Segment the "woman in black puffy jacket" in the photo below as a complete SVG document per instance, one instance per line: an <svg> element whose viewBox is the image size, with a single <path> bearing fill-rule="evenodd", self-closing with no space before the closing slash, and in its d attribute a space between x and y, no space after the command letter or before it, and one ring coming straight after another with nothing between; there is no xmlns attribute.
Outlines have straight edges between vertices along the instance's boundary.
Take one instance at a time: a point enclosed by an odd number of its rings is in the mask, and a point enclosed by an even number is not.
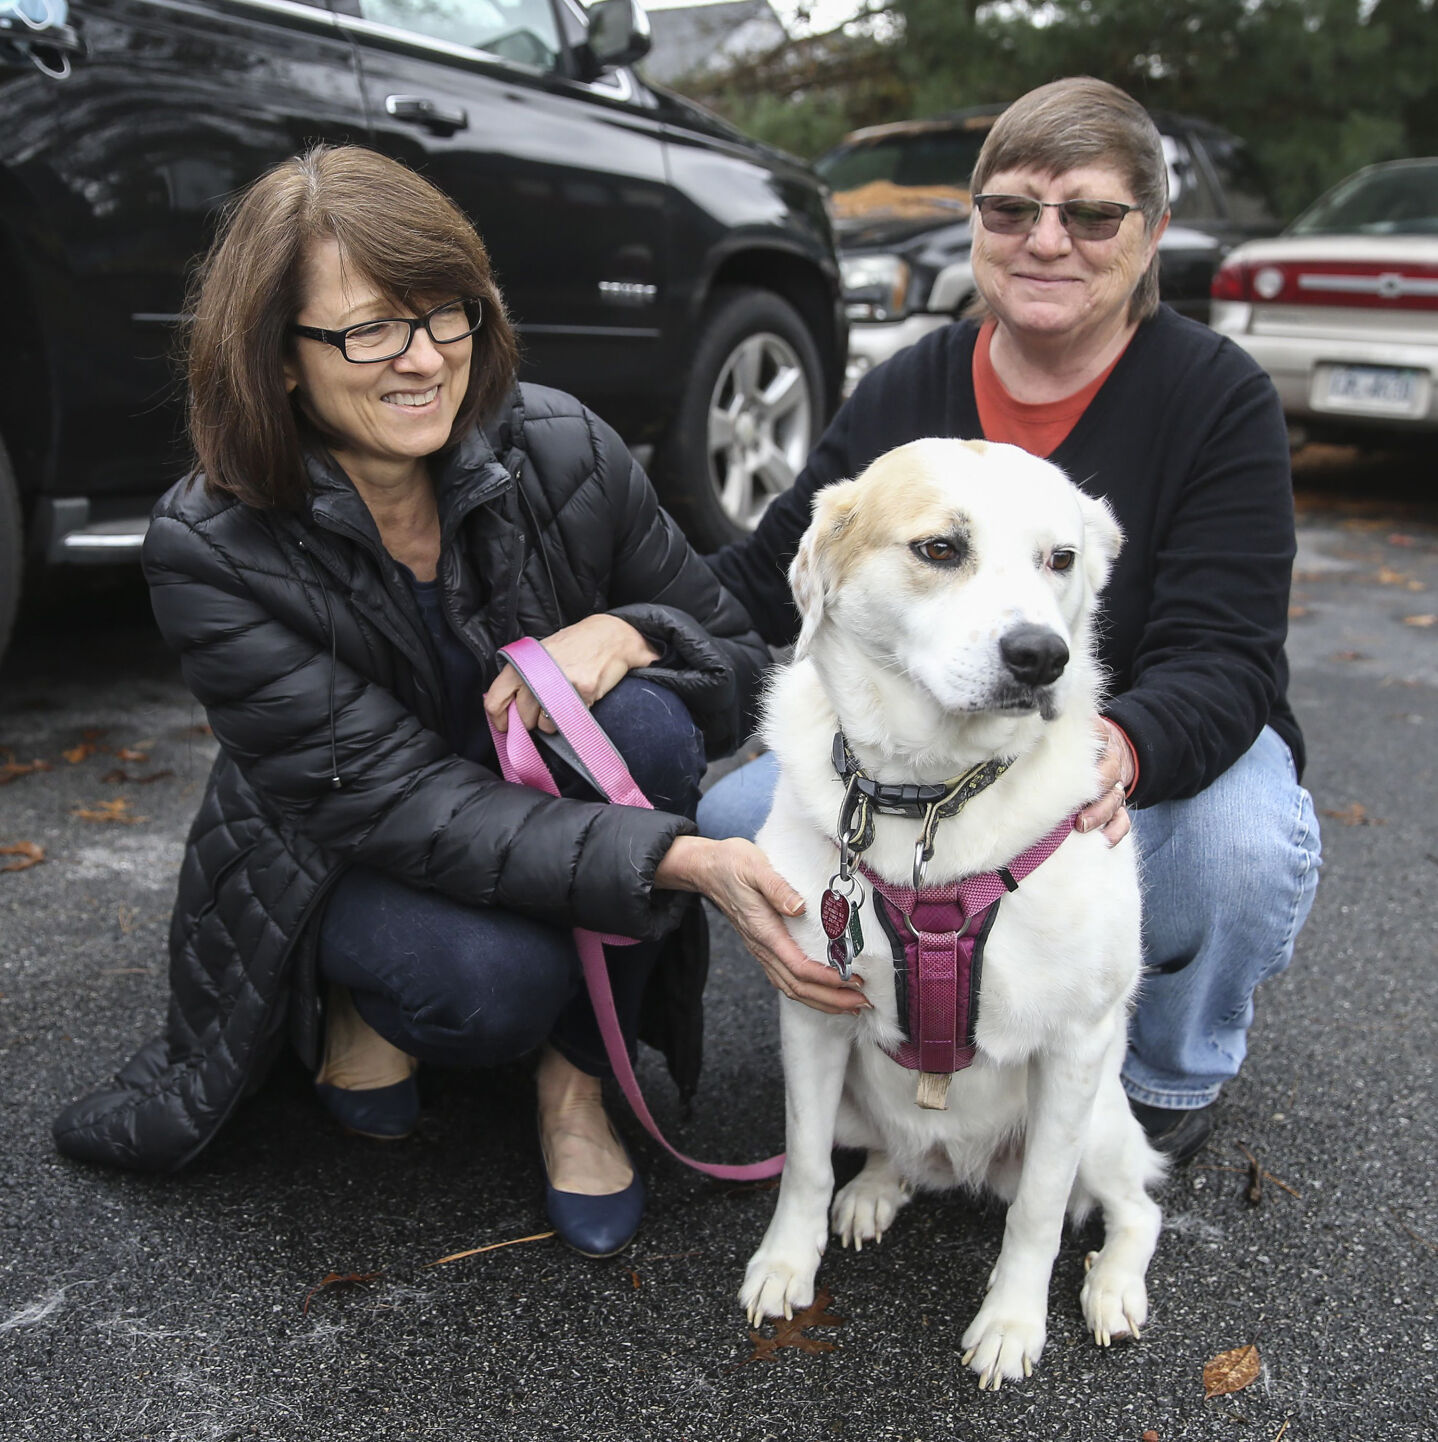
<svg viewBox="0 0 1438 1442"><path fill-rule="evenodd" d="M698 1004L706 961L704 919L689 892L711 897L783 990L847 1010L865 1003L792 945L779 917L800 901L748 842L702 840L691 822L705 757L729 749L767 653L742 611L687 545L614 432L569 396L514 382L515 345L481 240L456 206L404 167L360 148L322 148L270 171L237 204L197 279L189 358L195 473L158 503L143 554L155 612L221 747L187 845L171 932L171 998L166 1035L139 1051L111 1086L70 1105L54 1125L61 1150L86 1159L141 1168L177 1168L204 1146L288 1035L316 1069L319 1100L349 1130L397 1138L415 1124L415 1060L490 1065L539 1049L539 1117L550 1217L567 1242L595 1256L623 1247L639 1223L644 1190L599 1100L607 1064L569 933L573 925L642 939L609 955L617 1009L631 1048L640 1030L665 1048L680 1088L692 1089L698 1062ZM602 805L571 772L558 800L499 780L485 713L503 729L511 700L528 727L549 723L497 648L525 633L539 637L613 738L656 810Z"/></svg>

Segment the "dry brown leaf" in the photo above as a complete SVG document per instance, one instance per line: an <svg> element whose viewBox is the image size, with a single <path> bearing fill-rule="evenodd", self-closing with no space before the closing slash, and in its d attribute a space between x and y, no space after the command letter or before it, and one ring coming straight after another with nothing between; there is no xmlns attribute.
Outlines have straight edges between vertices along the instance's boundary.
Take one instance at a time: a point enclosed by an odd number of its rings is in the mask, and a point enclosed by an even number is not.
<svg viewBox="0 0 1438 1442"><path fill-rule="evenodd" d="M1407 574L1393 569L1382 564L1375 578L1380 585L1405 585L1409 582L1410 578Z"/></svg>
<svg viewBox="0 0 1438 1442"><path fill-rule="evenodd" d="M1357 662L1372 659L1365 653L1354 650L1335 652L1331 659L1336 661Z"/></svg>
<svg viewBox="0 0 1438 1442"><path fill-rule="evenodd" d="M1205 1399L1237 1392L1249 1386L1259 1376L1261 1364L1257 1346L1249 1345L1227 1351L1212 1358L1203 1369L1204 1391Z"/></svg>
<svg viewBox="0 0 1438 1442"><path fill-rule="evenodd" d="M129 747L121 747L114 753L117 759L123 762L129 762L140 763L149 760L148 752Z"/></svg>
<svg viewBox="0 0 1438 1442"><path fill-rule="evenodd" d="M545 1240L555 1236L555 1232L551 1230L540 1233L493 1243L447 1255L424 1265L428 1267L443 1265L459 1260L491 1251L515 1245Z"/></svg>
<svg viewBox="0 0 1438 1442"><path fill-rule="evenodd" d="M84 807L72 808L71 814L80 819L97 823L138 824L147 821L148 817L129 814L130 801L126 798L118 798L111 801L99 803L92 807Z"/></svg>
<svg viewBox="0 0 1438 1442"><path fill-rule="evenodd" d="M1160 1442L1160 1435L1156 1430L1148 1429L1142 1435L1142 1442Z"/></svg>
<svg viewBox="0 0 1438 1442"><path fill-rule="evenodd" d="M84 742L76 746L63 750L61 754L66 761L72 765L79 764L102 748L92 743Z"/></svg>
<svg viewBox="0 0 1438 1442"><path fill-rule="evenodd" d="M1310 608L1305 605L1296 605L1289 606L1288 613L1289 619L1295 619L1310 615Z"/></svg>
<svg viewBox="0 0 1438 1442"><path fill-rule="evenodd" d="M1379 826L1387 824L1384 819L1369 816L1364 805L1359 802L1354 802L1342 810L1326 808L1321 809L1321 814L1336 820L1347 826Z"/></svg>
<svg viewBox="0 0 1438 1442"><path fill-rule="evenodd" d="M1438 614L1427 613L1407 616L1403 618L1403 624L1418 628L1427 628L1438 624Z"/></svg>
<svg viewBox="0 0 1438 1442"><path fill-rule="evenodd" d="M45 860L45 847L31 842L21 842L0 847L0 856L18 856L19 860L0 866L0 872L21 871L39 864Z"/></svg>
<svg viewBox="0 0 1438 1442"><path fill-rule="evenodd" d="M1387 544L1410 548L1418 546L1418 539L1412 535L1401 533L1390 533L1387 537Z"/></svg>
<svg viewBox="0 0 1438 1442"><path fill-rule="evenodd" d="M133 775L121 768L115 768L101 777L102 783L120 784L145 785L174 775L172 770L166 769L144 775Z"/></svg>
<svg viewBox="0 0 1438 1442"><path fill-rule="evenodd" d="M368 1284L383 1275L382 1269L366 1273L351 1273L347 1274L329 1273L306 1294L301 1314L307 1314L311 1300L318 1292L333 1286L345 1284Z"/></svg>
<svg viewBox="0 0 1438 1442"><path fill-rule="evenodd" d="M28 763L17 762L10 760L0 764L0 785L8 784L21 776L38 772L48 772L54 769L49 762L37 758Z"/></svg>
<svg viewBox="0 0 1438 1442"><path fill-rule="evenodd" d="M838 1327L844 1324L845 1319L829 1313L827 1309L832 1299L827 1289L821 1289L812 1304L789 1319L774 1319L774 1337L765 1337L761 1331L751 1329L748 1334L755 1350L741 1364L763 1360L774 1361L778 1350L792 1346L810 1355L836 1350L837 1342L804 1335L807 1329L818 1327Z"/></svg>

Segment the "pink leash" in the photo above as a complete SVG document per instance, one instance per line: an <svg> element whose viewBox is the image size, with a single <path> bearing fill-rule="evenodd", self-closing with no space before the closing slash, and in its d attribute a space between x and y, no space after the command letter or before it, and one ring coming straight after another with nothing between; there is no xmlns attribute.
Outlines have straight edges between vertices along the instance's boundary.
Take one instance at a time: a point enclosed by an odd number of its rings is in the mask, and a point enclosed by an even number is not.
<svg viewBox="0 0 1438 1442"><path fill-rule="evenodd" d="M580 769L612 803L652 809L618 752L555 662L538 642L526 636L500 650L571 746ZM671 1145L654 1122L636 1079L617 1018L603 945L633 945L635 940L575 927L573 935L608 1058L628 1103L649 1134L680 1162L715 1179L744 1182L773 1178L783 1169L784 1154L748 1165L709 1164L692 1159ZM558 796L558 787L512 702L505 733L489 722L504 779Z"/></svg>

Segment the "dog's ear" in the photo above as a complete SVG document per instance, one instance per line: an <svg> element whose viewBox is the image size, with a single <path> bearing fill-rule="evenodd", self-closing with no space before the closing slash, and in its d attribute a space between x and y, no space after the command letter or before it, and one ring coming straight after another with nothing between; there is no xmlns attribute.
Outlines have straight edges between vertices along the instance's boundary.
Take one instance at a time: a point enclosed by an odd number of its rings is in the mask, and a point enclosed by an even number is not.
<svg viewBox="0 0 1438 1442"><path fill-rule="evenodd" d="M806 655L821 622L834 577L832 542L840 536L851 518L855 486L853 481L842 481L823 488L815 495L811 522L801 539L787 575L801 622L801 629L793 650L796 661Z"/></svg>
<svg viewBox="0 0 1438 1442"><path fill-rule="evenodd" d="M1079 501L1084 527L1085 539L1083 560L1087 579L1092 594L1097 595L1105 586L1114 562L1123 544L1123 533L1107 501L1080 491Z"/></svg>

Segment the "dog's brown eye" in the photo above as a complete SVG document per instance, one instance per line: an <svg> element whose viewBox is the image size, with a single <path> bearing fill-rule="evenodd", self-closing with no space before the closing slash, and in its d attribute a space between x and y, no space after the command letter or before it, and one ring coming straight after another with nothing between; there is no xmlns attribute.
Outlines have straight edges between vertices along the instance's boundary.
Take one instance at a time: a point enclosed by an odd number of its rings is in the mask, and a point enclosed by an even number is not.
<svg viewBox="0 0 1438 1442"><path fill-rule="evenodd" d="M1065 572L1072 568L1077 555L1073 550L1061 549L1054 551L1051 555L1049 563L1051 569L1058 572Z"/></svg>
<svg viewBox="0 0 1438 1442"><path fill-rule="evenodd" d="M952 564L961 559L961 548L953 542L943 538L930 538L913 544L912 549L921 558L937 564Z"/></svg>

